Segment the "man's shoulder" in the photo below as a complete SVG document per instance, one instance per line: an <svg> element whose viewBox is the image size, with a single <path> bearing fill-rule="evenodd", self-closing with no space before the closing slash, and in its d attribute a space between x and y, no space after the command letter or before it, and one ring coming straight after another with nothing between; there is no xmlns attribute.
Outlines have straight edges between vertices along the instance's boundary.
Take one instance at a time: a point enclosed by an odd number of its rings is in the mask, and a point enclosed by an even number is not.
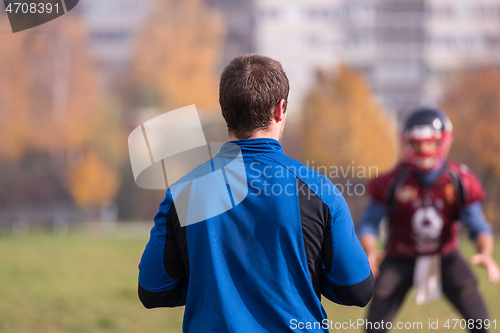
<svg viewBox="0 0 500 333"><path fill-rule="evenodd" d="M169 196L172 201L190 185L192 181L199 179L203 180L205 176L209 175L213 172L212 165L212 160L209 160L201 164L200 164L190 171L179 177L170 184L167 189L166 195L167 199ZM178 170L182 170L183 165L182 167ZM168 177L167 180L171 180Z"/></svg>
<svg viewBox="0 0 500 333"><path fill-rule="evenodd" d="M315 170L309 166L286 155L282 154L280 155L270 156L270 158L281 165L286 168L299 179L306 183L312 183L324 181L329 181L329 179L324 175Z"/></svg>
<svg viewBox="0 0 500 333"><path fill-rule="evenodd" d="M270 156L268 157L285 168L306 185L319 197L323 200L326 200L328 196L333 195L338 196L342 196L340 192L328 178L328 177L320 173L307 165L300 162L284 154Z"/></svg>

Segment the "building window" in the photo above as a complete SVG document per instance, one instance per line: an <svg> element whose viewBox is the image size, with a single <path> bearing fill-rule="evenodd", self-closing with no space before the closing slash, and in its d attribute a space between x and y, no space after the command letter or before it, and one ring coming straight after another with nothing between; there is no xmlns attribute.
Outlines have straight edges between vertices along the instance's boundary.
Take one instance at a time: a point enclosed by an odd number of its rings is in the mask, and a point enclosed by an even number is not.
<svg viewBox="0 0 500 333"><path fill-rule="evenodd" d="M257 17L259 20L274 19L278 18L280 13L278 9L269 9L267 10L262 10L258 12Z"/></svg>
<svg viewBox="0 0 500 333"><path fill-rule="evenodd" d="M333 8L310 8L306 10L305 11L305 16L310 19L315 20L327 20L336 19L339 15L339 13L337 9Z"/></svg>
<svg viewBox="0 0 500 333"><path fill-rule="evenodd" d="M114 31L112 30L108 30L110 31L93 31L90 33L90 37L92 41L99 42L121 42L128 39L130 35L129 31L122 30L118 30Z"/></svg>
<svg viewBox="0 0 500 333"><path fill-rule="evenodd" d="M455 16L462 18L468 18L474 15L474 10L472 6L468 4L464 3L458 3L454 8L454 12Z"/></svg>

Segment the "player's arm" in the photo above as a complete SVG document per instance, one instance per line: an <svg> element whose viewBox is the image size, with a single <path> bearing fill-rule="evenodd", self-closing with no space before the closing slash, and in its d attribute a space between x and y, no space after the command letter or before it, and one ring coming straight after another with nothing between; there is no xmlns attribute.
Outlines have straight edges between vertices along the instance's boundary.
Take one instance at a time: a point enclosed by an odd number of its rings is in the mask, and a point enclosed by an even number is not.
<svg viewBox="0 0 500 333"><path fill-rule="evenodd" d="M485 218L479 200L465 206L460 213L460 220L468 228L471 239L475 242L477 253L471 259L471 264L484 266L487 270L489 281L493 283L498 283L500 280L500 269L493 256L494 250L494 239L491 231L491 227Z"/></svg>
<svg viewBox="0 0 500 333"><path fill-rule="evenodd" d="M178 224L170 193L168 190L165 200L160 204L160 208L154 219L155 225L152 229L149 241L142 256L139 266L139 279L138 292L140 300L146 308L165 307L172 307L185 305L188 283L182 258L179 252L175 238L176 223Z"/></svg>
<svg viewBox="0 0 500 333"><path fill-rule="evenodd" d="M336 205L329 206L330 213L328 222L326 225L325 235L323 243L323 265L324 263L322 282L322 294L328 299L339 304L348 305L353 305L364 307L370 300L373 294L373 284L374 280L367 257L354 231L354 227L348 207L343 197L341 195L337 197Z"/></svg>
<svg viewBox="0 0 500 333"><path fill-rule="evenodd" d="M378 228L382 218L388 214L389 209L386 205L373 200L372 199L364 211L358 223L357 232L360 242L369 260L371 269L375 277L378 275L378 265L385 255L384 251L378 251Z"/></svg>
<svg viewBox="0 0 500 333"><path fill-rule="evenodd" d="M497 283L500 282L500 269L493 256L494 243L494 239L492 234L484 233L480 233L477 237L475 242L478 253L471 258L471 263L475 265L483 265L487 270L489 281L493 283Z"/></svg>

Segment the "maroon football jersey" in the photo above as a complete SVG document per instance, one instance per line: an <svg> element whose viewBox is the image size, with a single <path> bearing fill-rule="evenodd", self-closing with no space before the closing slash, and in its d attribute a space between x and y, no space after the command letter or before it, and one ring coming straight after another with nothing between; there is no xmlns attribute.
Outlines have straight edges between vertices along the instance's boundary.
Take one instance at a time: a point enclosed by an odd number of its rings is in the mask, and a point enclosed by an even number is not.
<svg viewBox="0 0 500 333"><path fill-rule="evenodd" d="M403 163L398 165L391 171L373 180L368 187L368 193L377 201L389 207L389 234L386 248L388 255L411 257L422 255L438 253L445 255L456 249L458 245L459 217L460 209L466 205L485 198L484 190L476 177L465 165L461 165L448 161L446 166L436 182L430 186L426 186L418 181L415 175Z"/></svg>

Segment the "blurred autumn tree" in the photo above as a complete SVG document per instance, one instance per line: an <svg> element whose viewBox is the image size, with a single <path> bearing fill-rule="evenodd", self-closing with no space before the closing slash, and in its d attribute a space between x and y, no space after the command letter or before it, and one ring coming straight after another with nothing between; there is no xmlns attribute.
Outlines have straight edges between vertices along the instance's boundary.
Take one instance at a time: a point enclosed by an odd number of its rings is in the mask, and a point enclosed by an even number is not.
<svg viewBox="0 0 500 333"><path fill-rule="evenodd" d="M139 93L147 93L158 96L159 100L156 106L167 110L171 110L196 103L197 109L209 112L218 110L218 81L217 72L223 47L224 31L220 17L206 5L204 0L156 0L150 15L138 38L135 56L132 65L132 76L136 88Z"/></svg>
<svg viewBox="0 0 500 333"><path fill-rule="evenodd" d="M145 121L165 112L189 105L195 104L201 117L210 117L210 121L203 121L204 125L211 122L215 116L220 116L218 101L218 71L221 64L225 33L221 18L216 11L208 6L206 0L153 0L151 12L137 37L130 67L116 82L115 89L122 97L127 115L128 133ZM157 211L159 202L164 198L165 191L144 190L135 184L130 164L128 163L122 167L120 183L121 187L117 199L121 219L151 219ZM224 125L222 132L226 135L226 129ZM205 134L209 134L209 128Z"/></svg>
<svg viewBox="0 0 500 333"><path fill-rule="evenodd" d="M368 176L369 167L377 167L379 173L384 171L393 166L397 157L397 143L394 125L387 115L377 103L366 82L361 75L345 65L341 65L336 71L328 72L318 71L317 79L305 102L303 136L303 149L307 160L314 161L314 165L344 167L355 166L356 170L360 170L359 167L364 167Z"/></svg>
<svg viewBox="0 0 500 333"><path fill-rule="evenodd" d="M465 73L458 81L445 95L441 104L442 108L449 116L453 125L454 141L450 154L452 158L469 166L480 178L487 193L487 197L484 206L485 213L488 219L496 225L500 225L500 74L499 70L491 67Z"/></svg>
<svg viewBox="0 0 500 333"><path fill-rule="evenodd" d="M77 16L68 13L64 18L53 21L43 27L55 33L37 33L33 31L15 34L0 34L0 153L0 171L2 175L0 182L0 205L4 208L74 203L85 209L99 209L113 200L118 187L117 167L122 161L125 152L114 144L123 136L121 118L115 103L102 95L96 70L86 51L86 35ZM10 31L4 14L0 14L0 30Z"/></svg>

